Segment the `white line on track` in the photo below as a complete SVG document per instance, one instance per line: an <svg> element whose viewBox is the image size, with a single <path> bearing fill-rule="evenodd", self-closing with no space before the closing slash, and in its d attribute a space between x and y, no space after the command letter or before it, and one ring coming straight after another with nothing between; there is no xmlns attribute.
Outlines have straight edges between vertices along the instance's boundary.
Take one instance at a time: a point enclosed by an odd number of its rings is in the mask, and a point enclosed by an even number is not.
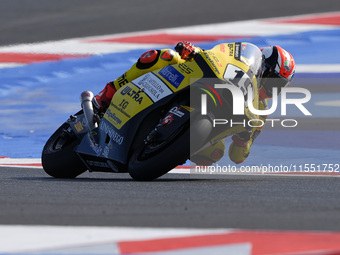
<svg viewBox="0 0 340 255"><path fill-rule="evenodd" d="M265 36L291 34L302 32L321 30L331 30L340 27L335 25L291 23L279 23L278 21L293 19L299 19L313 17L326 17L330 15L339 14L339 12L332 12L330 13L324 13L316 15L304 15L289 17L282 17L275 19L259 19L243 21L219 23L204 25L200 25L163 29L145 31L129 33L125 33L77 38L55 41L51 41L35 43L12 45L0 47L0 53L28 53L51 54L83 54L96 55L128 51L139 49L165 47L167 44L143 43L135 43L131 42L127 43L119 42L103 42L100 40L113 39L162 34L187 35L187 34L194 35L247 36ZM339 72L340 68L339 65L297 65L298 72L325 72L330 73L335 72ZM9 67L15 67L21 65L20 63L0 63L0 68Z"/></svg>
<svg viewBox="0 0 340 255"><path fill-rule="evenodd" d="M130 241L145 240L149 239L164 238L181 237L197 235L210 234L227 233L230 231L226 229L191 229L169 228L154 228L110 227L63 226L34 226L12 225L0 225L0 253L25 253L48 249L73 248L81 246L85 246L110 244L113 246L116 242L129 240ZM18 240L20 240L20 245L18 245Z"/></svg>
<svg viewBox="0 0 340 255"><path fill-rule="evenodd" d="M257 168L256 171L248 171L239 167L234 169L233 171L225 172L200 172L196 172L194 165L190 170L190 166L179 166L169 172L169 173L174 174L188 174L192 175L196 177L200 177L205 178L205 177L212 178L226 178L229 176L237 175L250 176L283 176L306 177L340 177L340 172L335 172L330 170L311 172L298 171L294 172L272 171L271 172L266 169L261 168ZM41 159L37 158L0 158L0 169L1 171L1 166L5 167L26 168L36 168L41 169Z"/></svg>

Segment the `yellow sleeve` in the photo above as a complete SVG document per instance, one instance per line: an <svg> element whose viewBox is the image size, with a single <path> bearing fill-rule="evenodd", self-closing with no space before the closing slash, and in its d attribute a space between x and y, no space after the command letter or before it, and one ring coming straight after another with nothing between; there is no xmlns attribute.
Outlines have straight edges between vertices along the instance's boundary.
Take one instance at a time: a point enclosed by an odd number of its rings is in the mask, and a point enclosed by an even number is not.
<svg viewBox="0 0 340 255"><path fill-rule="evenodd" d="M259 127L254 127L250 136L250 139L247 145L243 147L239 146L234 142L232 142L229 148L229 157L234 163L238 164L244 162L245 159L249 156L250 152L251 145L252 145L254 141L261 132L263 128L263 126ZM259 105L260 110L264 110L265 106L261 100ZM263 121L263 125L266 121L267 116L259 116L259 118Z"/></svg>

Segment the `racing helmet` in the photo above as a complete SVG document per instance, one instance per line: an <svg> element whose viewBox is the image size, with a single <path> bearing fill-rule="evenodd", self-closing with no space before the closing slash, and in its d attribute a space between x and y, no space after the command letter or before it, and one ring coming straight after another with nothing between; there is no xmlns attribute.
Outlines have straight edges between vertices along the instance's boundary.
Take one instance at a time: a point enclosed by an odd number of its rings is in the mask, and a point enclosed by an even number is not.
<svg viewBox="0 0 340 255"><path fill-rule="evenodd" d="M261 50L265 60L263 74L260 83L260 91L259 89L260 100L273 97L272 96L273 87L277 87L279 94L282 88L288 86L292 79L295 72L295 63L294 59L291 54L279 46L270 46L268 47L261 48Z"/></svg>

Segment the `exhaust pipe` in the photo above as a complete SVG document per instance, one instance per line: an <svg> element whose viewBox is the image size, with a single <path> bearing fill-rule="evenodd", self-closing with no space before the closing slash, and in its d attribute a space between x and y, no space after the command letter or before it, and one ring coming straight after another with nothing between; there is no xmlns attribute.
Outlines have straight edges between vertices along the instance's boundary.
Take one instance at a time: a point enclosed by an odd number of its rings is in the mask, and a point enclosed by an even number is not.
<svg viewBox="0 0 340 255"><path fill-rule="evenodd" d="M83 110L84 114L88 127L89 130L91 131L98 127L98 125L94 120L94 114L92 100L94 96L92 92L90 91L84 91L83 93L82 91L80 98L81 106Z"/></svg>

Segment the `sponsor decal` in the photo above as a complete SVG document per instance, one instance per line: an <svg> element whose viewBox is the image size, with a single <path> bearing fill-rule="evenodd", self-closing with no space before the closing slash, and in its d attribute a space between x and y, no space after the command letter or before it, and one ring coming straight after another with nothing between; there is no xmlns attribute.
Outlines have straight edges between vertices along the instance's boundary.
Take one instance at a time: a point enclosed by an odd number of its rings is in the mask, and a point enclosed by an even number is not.
<svg viewBox="0 0 340 255"><path fill-rule="evenodd" d="M169 50L165 51L163 54L162 52L161 59L162 59L166 61L171 61L174 55L172 50Z"/></svg>
<svg viewBox="0 0 340 255"><path fill-rule="evenodd" d="M173 114L169 114L163 119L161 124L164 126L166 126L170 124L174 121Z"/></svg>
<svg viewBox="0 0 340 255"><path fill-rule="evenodd" d="M129 104L129 102L127 100L123 99L119 105L119 107L123 108L121 109L126 109Z"/></svg>
<svg viewBox="0 0 340 255"><path fill-rule="evenodd" d="M233 56L234 52L234 45L232 44L228 44L229 52L229 56Z"/></svg>
<svg viewBox="0 0 340 255"><path fill-rule="evenodd" d="M103 121L101 121L100 126L99 126L101 130L107 134L108 134L112 141L120 145L123 143L124 139L124 137L122 136L113 129L113 128Z"/></svg>
<svg viewBox="0 0 340 255"><path fill-rule="evenodd" d="M192 112L196 109L188 106L182 105L180 106L190 112Z"/></svg>
<svg viewBox="0 0 340 255"><path fill-rule="evenodd" d="M130 97L134 100L140 104L142 103L143 99L143 97L138 93L141 91L136 91L129 87L130 86L126 86L122 89L121 94L121 95L125 95Z"/></svg>
<svg viewBox="0 0 340 255"><path fill-rule="evenodd" d="M177 70L172 66L167 66L163 68L159 71L159 73L160 75L171 84L176 88L178 88L183 80L184 78L184 76Z"/></svg>
<svg viewBox="0 0 340 255"><path fill-rule="evenodd" d="M148 73L132 81L132 83L141 89L144 93L148 95L153 102L156 102L165 97L171 94L172 94L172 92L159 77L152 73Z"/></svg>
<svg viewBox="0 0 340 255"><path fill-rule="evenodd" d="M168 112L171 113L179 117L185 116L184 115L184 113L180 111L181 107L175 107L177 106L174 107Z"/></svg>
<svg viewBox="0 0 340 255"><path fill-rule="evenodd" d="M206 58L211 64L213 68L216 73L220 74L218 67L217 68L216 64L221 67L222 65L219 61L217 57L211 52L204 52L204 54L206 57Z"/></svg>
<svg viewBox="0 0 340 255"><path fill-rule="evenodd" d="M220 44L220 51L224 53L225 53L225 44Z"/></svg>
<svg viewBox="0 0 340 255"><path fill-rule="evenodd" d="M235 43L235 51L234 58L239 61L240 61L241 46L240 43Z"/></svg>
<svg viewBox="0 0 340 255"><path fill-rule="evenodd" d="M111 102L111 104L114 108L120 112L128 118L132 118L131 117L128 113L125 113L127 112L123 110L125 109L126 104L124 105L125 108L124 109L123 109L115 104ZM123 104L125 103L127 102L122 102L120 105L123 103Z"/></svg>
<svg viewBox="0 0 340 255"><path fill-rule="evenodd" d="M122 123L122 120L117 117L115 113L110 110L112 109L108 109L106 112L106 113L108 117L109 118L113 120L113 122L114 122L119 125Z"/></svg>
<svg viewBox="0 0 340 255"><path fill-rule="evenodd" d="M178 66L184 73L189 74L193 72L193 70L188 66L184 63L179 64Z"/></svg>
<svg viewBox="0 0 340 255"><path fill-rule="evenodd" d="M126 79L127 75L125 72L123 75L118 78L117 77L117 82L120 87L121 87L129 82L129 81Z"/></svg>
<svg viewBox="0 0 340 255"><path fill-rule="evenodd" d="M109 145L105 146L103 151L102 156L106 157L107 158L108 158L110 150L109 146L107 146Z"/></svg>
<svg viewBox="0 0 340 255"><path fill-rule="evenodd" d="M74 126L76 129L79 134L83 129L84 129L82 124L79 120L79 122L77 122Z"/></svg>

